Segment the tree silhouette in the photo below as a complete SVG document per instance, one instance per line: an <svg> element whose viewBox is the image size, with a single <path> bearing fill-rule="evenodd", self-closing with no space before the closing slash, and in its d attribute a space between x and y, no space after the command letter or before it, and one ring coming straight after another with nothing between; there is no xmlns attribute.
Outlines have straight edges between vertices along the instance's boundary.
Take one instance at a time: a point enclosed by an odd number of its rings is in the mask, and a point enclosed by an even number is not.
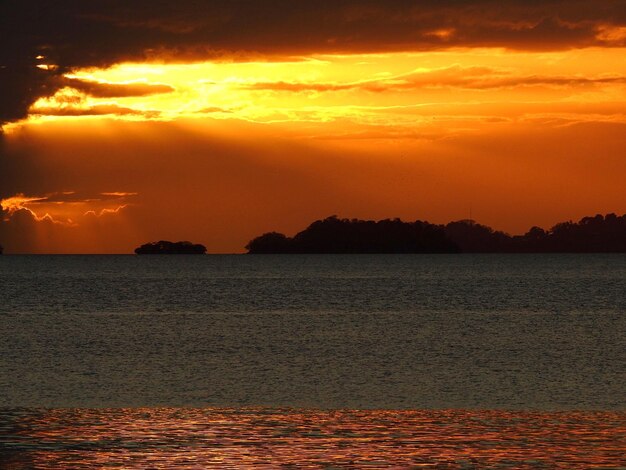
<svg viewBox="0 0 626 470"><path fill-rule="evenodd" d="M316 221L292 238L276 232L267 233L250 241L246 247L250 254L265 253L452 253L456 252L475 253L531 253L554 252L626 252L626 215L609 214L583 218L577 223L570 221L559 223L547 231L539 227L532 227L525 235L513 236L469 220L451 222L444 226L431 224L423 221L404 222L399 219L386 219L378 221L351 219L341 219L335 216Z"/></svg>
<svg viewBox="0 0 626 470"><path fill-rule="evenodd" d="M375 221L340 219L334 215L325 219L313 222L308 228L291 238L276 232L267 233L252 240L246 247L249 253L255 254L264 253L450 253L459 251L457 246L446 238L443 228L426 222L417 221L412 223L405 223L398 219Z"/></svg>
<svg viewBox="0 0 626 470"><path fill-rule="evenodd" d="M203 245L197 244L193 244L187 241L176 242L164 241L162 241L147 243L135 249L135 254L205 254L207 250Z"/></svg>

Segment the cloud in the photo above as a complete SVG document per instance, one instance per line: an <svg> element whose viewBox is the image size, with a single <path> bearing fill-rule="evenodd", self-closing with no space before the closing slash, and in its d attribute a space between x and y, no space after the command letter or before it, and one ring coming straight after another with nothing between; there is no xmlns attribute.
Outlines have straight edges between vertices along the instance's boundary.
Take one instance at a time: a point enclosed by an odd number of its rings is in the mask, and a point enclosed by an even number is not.
<svg viewBox="0 0 626 470"><path fill-rule="evenodd" d="M34 202L26 204L59 203L90 203L96 201L115 201L121 199L131 199L139 194L136 192L125 192L121 191L105 192L91 192L61 191L63 192L58 192L46 194L45 196L34 199Z"/></svg>
<svg viewBox="0 0 626 470"><path fill-rule="evenodd" d="M29 112L32 115L59 116L97 116L108 115L131 116L143 116L147 118L153 118L159 116L160 112L155 110L140 110L125 106L121 106L114 102L106 102L98 104L89 103L88 92L67 86L57 91L55 94L47 98L41 98L30 107ZM85 83L79 80L77 82Z"/></svg>
<svg viewBox="0 0 626 470"><path fill-rule="evenodd" d="M129 204L124 204L114 208L106 208L102 209L98 212L94 210L85 211L84 216L91 216L100 217L108 215L117 214L123 209L124 209L129 206L127 205Z"/></svg>
<svg viewBox="0 0 626 470"><path fill-rule="evenodd" d="M515 75L508 72L485 67L464 67L456 65L429 71L423 71L379 79L372 79L349 83L333 83L293 81L272 81L244 84L240 88L247 90L258 90L282 92L332 92L352 90L360 90L378 93L402 90L411 90L427 88L444 88L483 89L512 88L522 86L575 87L614 84L626 84L626 76L619 75L592 77L569 76L533 75Z"/></svg>
<svg viewBox="0 0 626 470"><path fill-rule="evenodd" d="M118 191L114 192L105 192L99 193L104 196L115 197L123 197L136 196L139 194L136 192L127 192Z"/></svg>
<svg viewBox="0 0 626 470"><path fill-rule="evenodd" d="M113 115L131 115L144 116L149 118L158 116L160 112L152 110L144 111L121 106L114 104L103 104L84 107L80 106L44 107L36 107L31 109L31 113L38 115L61 116L90 116Z"/></svg>
<svg viewBox="0 0 626 470"><path fill-rule="evenodd" d="M391 0L383 2L372 0L321 0L314 2L295 2L291 0L208 2L196 0L180 0L176 2L97 0L82 2L71 0L5 0L0 8L0 29L3 33L0 54L0 124L25 117L31 104L41 97L50 95L65 85L59 77L78 68L105 67L125 61L162 60L173 61L240 60L254 56L279 57L320 53L342 53L435 50L451 47L502 47L527 50L554 50L593 46L617 47L626 45L626 0L551 0L547 1L497 0ZM77 85L95 96L122 96L167 92L165 88L106 86L82 83Z"/></svg>
<svg viewBox="0 0 626 470"><path fill-rule="evenodd" d="M95 193L83 193L72 191L63 191L40 196L27 196L19 194L0 200L0 241L8 252L15 253L84 253L102 250L106 245L120 246L119 237L128 237L128 228L125 224L124 212L135 206L136 193L119 191ZM125 242L130 245L133 237ZM130 252L128 247L122 252Z"/></svg>
<svg viewBox="0 0 626 470"><path fill-rule="evenodd" d="M61 82L64 86L68 86L91 96L99 98L128 97L135 97L174 92L174 88L165 84L155 84L143 82L123 83L107 83L63 77Z"/></svg>
<svg viewBox="0 0 626 470"><path fill-rule="evenodd" d="M207 107L197 110L196 113L201 114L222 113L230 113L234 112L230 109L222 108L223 107L210 106L212 107Z"/></svg>
<svg viewBox="0 0 626 470"><path fill-rule="evenodd" d="M26 205L46 200L46 197L29 197L22 194L17 194L15 195L4 199L0 199L0 207L5 215L10 215L20 210L24 209Z"/></svg>
<svg viewBox="0 0 626 470"><path fill-rule="evenodd" d="M589 78L577 76L555 76L533 75L527 75L525 76L507 76L486 77L475 79L463 79L453 80L447 83L450 86L455 86L463 88L483 89L506 88L511 88L521 86L541 86L564 87L572 87L589 86L611 84L626 84L626 76L616 76ZM444 81L438 85L446 85Z"/></svg>
<svg viewBox="0 0 626 470"><path fill-rule="evenodd" d="M38 215L43 209L49 217L48 212L55 212L62 213L67 212L68 205L93 206L100 211L109 211L111 204L114 208L114 212L118 211L120 207L125 207L134 201L139 194L136 192L125 192L121 191L92 193L88 192L63 191L46 194L42 196L30 196L20 193L0 199L0 206L6 215L9 216L21 210L28 210L39 220L42 216ZM106 206L98 209L98 206Z"/></svg>
<svg viewBox="0 0 626 470"><path fill-rule="evenodd" d="M6 253L87 253L104 250L113 243L113 252L131 252L132 236L126 242L126 248L120 249L124 244L119 242L120 235L128 237L128 232L121 214L128 206L125 205L110 209L103 209L97 212L90 211L71 220L58 220L48 214L41 216L26 208L19 209L9 216L4 216L0 221L0 237Z"/></svg>
<svg viewBox="0 0 626 470"><path fill-rule="evenodd" d="M242 85L241 88L247 90L261 90L276 91L299 92L331 92L349 90L363 88L367 88L368 85L361 83L342 84L324 83L298 82L275 81L273 82L259 82ZM368 82L369 84L378 82Z"/></svg>

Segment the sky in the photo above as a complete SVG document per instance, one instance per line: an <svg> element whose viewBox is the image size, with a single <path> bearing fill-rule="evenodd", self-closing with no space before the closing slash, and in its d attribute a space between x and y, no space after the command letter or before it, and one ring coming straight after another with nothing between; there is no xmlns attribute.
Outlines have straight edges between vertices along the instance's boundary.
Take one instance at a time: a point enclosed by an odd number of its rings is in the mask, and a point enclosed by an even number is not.
<svg viewBox="0 0 626 470"><path fill-rule="evenodd" d="M297 1L105 0L5 0L0 5L0 242L8 253L129 253L143 243L164 239L203 242L211 253L240 253L253 237L272 230L292 235L314 220L332 215L348 218L422 220L438 223L470 218L513 235L598 213L626 213L626 0L475 0Z"/></svg>

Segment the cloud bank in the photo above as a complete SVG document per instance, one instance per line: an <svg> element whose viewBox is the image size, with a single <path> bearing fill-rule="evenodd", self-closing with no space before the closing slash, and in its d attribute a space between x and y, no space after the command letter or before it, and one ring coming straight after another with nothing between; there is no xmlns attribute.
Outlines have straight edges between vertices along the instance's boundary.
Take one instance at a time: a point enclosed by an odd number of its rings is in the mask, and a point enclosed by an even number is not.
<svg viewBox="0 0 626 470"><path fill-rule="evenodd" d="M197 0L164 1L78 0L5 0L0 7L0 29L3 33L0 52L0 124L25 118L31 104L41 97L51 95L64 85L59 77L77 68L104 67L124 61L174 61L239 60L252 57L280 57L322 53L349 53L436 50L453 47L500 47L524 50L556 50L595 46L614 47L626 45L626 0L544 0L540 1L518 0L392 0L383 2L371 0L322 0L314 2L297 2L286 0L209 2ZM134 90L78 84L85 92L115 95L122 93L151 93L157 90Z"/></svg>

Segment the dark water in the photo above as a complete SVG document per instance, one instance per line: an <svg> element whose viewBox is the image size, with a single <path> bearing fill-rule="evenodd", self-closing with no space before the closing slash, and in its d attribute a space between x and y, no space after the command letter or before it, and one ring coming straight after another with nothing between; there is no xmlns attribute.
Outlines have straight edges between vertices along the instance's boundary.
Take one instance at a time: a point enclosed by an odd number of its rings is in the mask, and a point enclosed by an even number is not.
<svg viewBox="0 0 626 470"><path fill-rule="evenodd" d="M86 468L102 466L202 468L222 461L234 466L270 463L325 465L411 465L468 468L503 465L513 468L550 468L563 462L563 468L626 467L624 436L626 404L626 255L383 255L319 256L8 256L0 257L0 430L0 468Z"/></svg>

